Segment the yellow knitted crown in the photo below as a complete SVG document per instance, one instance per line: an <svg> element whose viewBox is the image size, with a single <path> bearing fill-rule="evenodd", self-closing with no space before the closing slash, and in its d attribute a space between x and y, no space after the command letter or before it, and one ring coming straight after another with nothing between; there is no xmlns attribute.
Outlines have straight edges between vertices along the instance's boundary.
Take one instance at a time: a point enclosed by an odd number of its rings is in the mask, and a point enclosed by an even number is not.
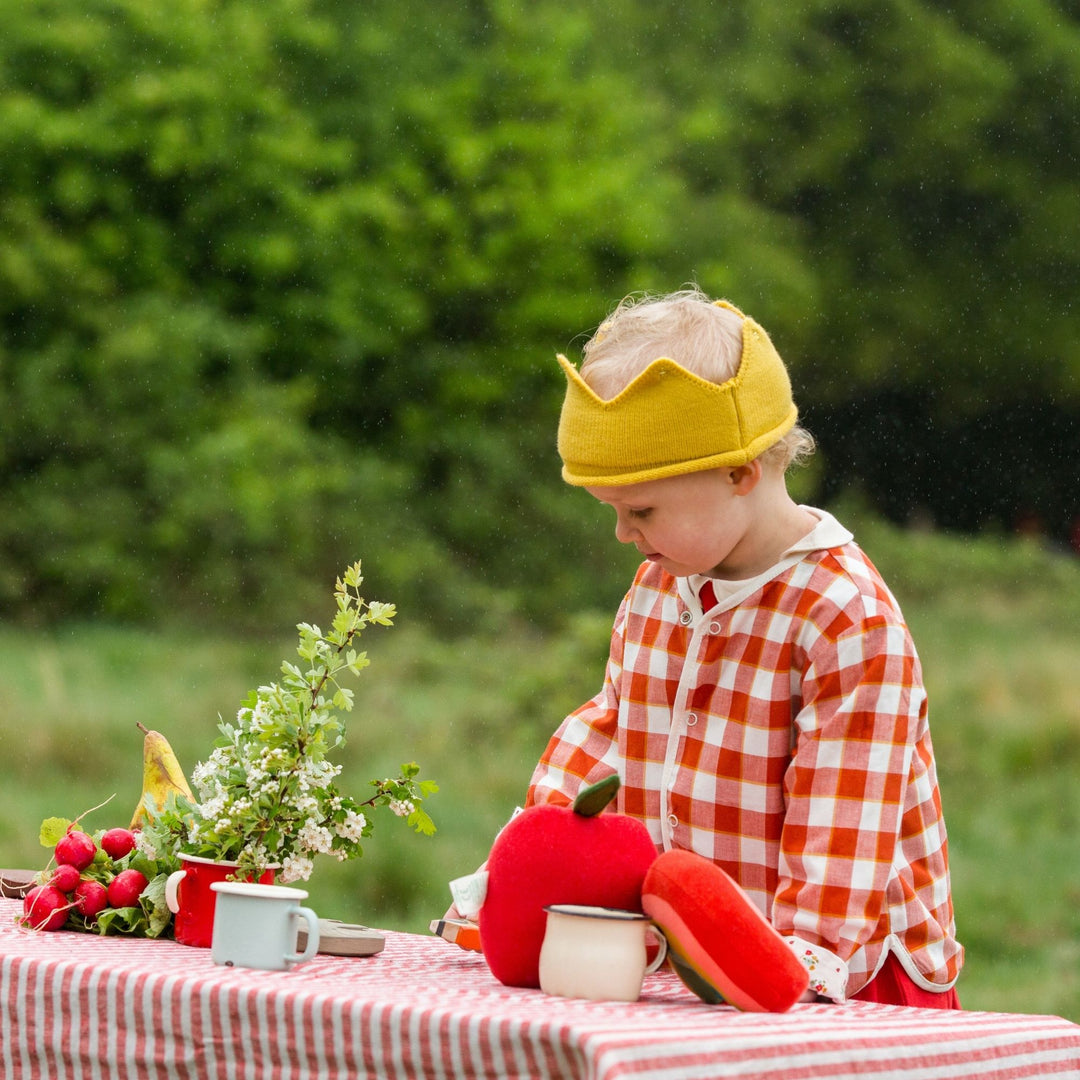
<svg viewBox="0 0 1080 1080"><path fill-rule="evenodd" d="M706 381L667 357L655 360L612 399L601 399L585 382L575 367L561 354L557 358L569 381L558 428L558 450L563 462L562 477L570 484L580 486L625 485L713 468L746 464L778 441L794 426L797 416L786 368L764 329L732 305L717 301L743 318L741 362L735 376L721 384Z"/></svg>

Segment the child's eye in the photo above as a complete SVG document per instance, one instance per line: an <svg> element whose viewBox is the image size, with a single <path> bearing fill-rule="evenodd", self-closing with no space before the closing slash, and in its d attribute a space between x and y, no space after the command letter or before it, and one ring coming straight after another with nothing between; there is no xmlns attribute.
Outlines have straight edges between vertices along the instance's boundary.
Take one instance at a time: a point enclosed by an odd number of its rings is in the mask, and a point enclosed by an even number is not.
<svg viewBox="0 0 1080 1080"><path fill-rule="evenodd" d="M640 520L646 519L652 513L652 508L641 508L639 509L633 509L629 510L629 517Z"/></svg>

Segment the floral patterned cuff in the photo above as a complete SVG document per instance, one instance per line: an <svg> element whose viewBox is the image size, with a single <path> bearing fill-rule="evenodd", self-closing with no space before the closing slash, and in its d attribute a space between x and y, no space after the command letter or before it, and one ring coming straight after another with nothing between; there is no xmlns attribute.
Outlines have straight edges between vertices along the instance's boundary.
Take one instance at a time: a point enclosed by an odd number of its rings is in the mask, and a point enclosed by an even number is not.
<svg viewBox="0 0 1080 1080"><path fill-rule="evenodd" d="M809 992L842 1003L846 1001L846 985L848 977L848 969L846 963L829 950L821 946L811 944L793 936L788 936L783 939L808 970L810 978Z"/></svg>

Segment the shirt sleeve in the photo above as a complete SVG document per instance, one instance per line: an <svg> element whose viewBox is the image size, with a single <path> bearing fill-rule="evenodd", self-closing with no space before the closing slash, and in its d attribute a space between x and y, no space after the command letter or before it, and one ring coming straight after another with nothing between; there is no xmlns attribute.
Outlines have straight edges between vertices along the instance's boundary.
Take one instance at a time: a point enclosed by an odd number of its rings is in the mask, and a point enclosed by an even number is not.
<svg viewBox="0 0 1080 1080"><path fill-rule="evenodd" d="M531 779L525 806L544 803L568 805L582 788L613 773L621 773L618 734L619 701L618 688L622 670L623 632L627 602L625 598L615 620L603 686L596 696L566 717L549 742Z"/></svg>
<svg viewBox="0 0 1080 1080"><path fill-rule="evenodd" d="M793 755L785 776L786 807L772 920L778 932L814 947L826 949L844 963L870 938L882 917L903 820L916 739L925 728L926 699L917 657L907 629L900 620L879 614L854 622L834 637L823 633L808 656L801 687L802 701L795 718Z"/></svg>
<svg viewBox="0 0 1080 1080"><path fill-rule="evenodd" d="M848 977L848 966L844 961L823 946L811 944L791 935L783 939L799 960L807 969L809 976L808 988L802 1000L811 1002L819 997L827 998L841 1004L846 1001L846 988Z"/></svg>

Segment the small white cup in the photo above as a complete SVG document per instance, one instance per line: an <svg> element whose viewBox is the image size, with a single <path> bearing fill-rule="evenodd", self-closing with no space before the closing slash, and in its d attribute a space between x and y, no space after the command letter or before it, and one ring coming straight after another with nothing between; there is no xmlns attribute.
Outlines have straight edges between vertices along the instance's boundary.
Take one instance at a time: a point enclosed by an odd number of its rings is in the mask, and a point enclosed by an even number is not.
<svg viewBox="0 0 1080 1080"><path fill-rule="evenodd" d="M282 970L315 957L319 947L319 918L312 909L300 905L309 896L306 891L277 885L246 882L215 882L209 887L217 893L211 947L212 960L218 964L269 970ZM307 945L301 953L295 952L300 919L307 923Z"/></svg>
<svg viewBox="0 0 1080 1080"><path fill-rule="evenodd" d="M553 905L546 907L547 923L539 960L540 988L550 994L594 1000L636 1001L640 996L644 975L654 971L663 963L667 952L667 940L646 915L624 910L582 905ZM646 937L650 932L657 938L658 952L651 962L647 962Z"/></svg>

